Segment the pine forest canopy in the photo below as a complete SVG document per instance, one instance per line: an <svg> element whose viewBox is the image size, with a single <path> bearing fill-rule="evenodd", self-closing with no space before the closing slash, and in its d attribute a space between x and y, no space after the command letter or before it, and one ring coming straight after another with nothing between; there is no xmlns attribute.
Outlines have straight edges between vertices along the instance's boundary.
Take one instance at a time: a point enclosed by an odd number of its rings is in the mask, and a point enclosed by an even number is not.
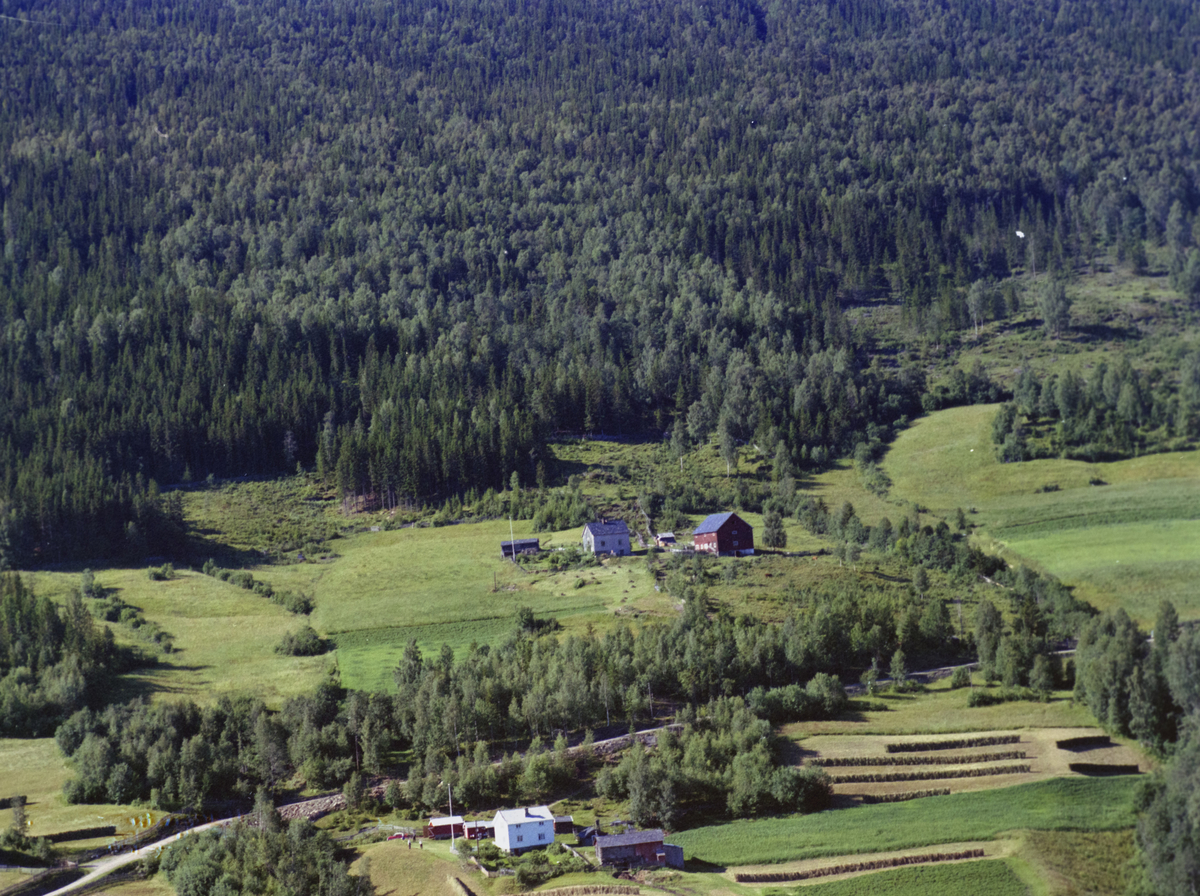
<svg viewBox="0 0 1200 896"><path fill-rule="evenodd" d="M1143 242L1167 242L1182 260L1197 250L1190 223L1197 209L1198 7L1174 0L1097 4L1002 0L786 3L596 0L190 3L156 0L58 5L15 0L0 21L0 204L0 562L170 549L177 533L152 484L194 476L277 472L313 462L344 491L425 502L532 477L555 431L664 429L679 418L693 440L713 433L785 444L798 464L850 450L919 408L921 373L871 361L871 333L848 326L840 308L864 295L892 295L915 332L968 326L967 287L1034 261L1040 269L1086 266L1099 250L1142 251Z"/></svg>

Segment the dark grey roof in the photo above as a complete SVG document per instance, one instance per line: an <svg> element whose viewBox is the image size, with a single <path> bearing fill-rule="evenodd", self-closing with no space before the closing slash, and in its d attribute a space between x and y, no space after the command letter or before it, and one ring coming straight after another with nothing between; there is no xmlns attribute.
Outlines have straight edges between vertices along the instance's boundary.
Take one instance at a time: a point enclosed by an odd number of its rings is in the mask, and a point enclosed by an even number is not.
<svg viewBox="0 0 1200 896"><path fill-rule="evenodd" d="M530 545L539 546L540 539L533 538L531 539L518 539L514 541L502 541L501 545L503 549L508 549L514 546L520 547L526 545Z"/></svg>
<svg viewBox="0 0 1200 896"><path fill-rule="evenodd" d="M622 520L607 522L593 522L585 524L585 530L596 536L628 536L629 532L626 523Z"/></svg>
<svg viewBox="0 0 1200 896"><path fill-rule="evenodd" d="M724 512L726 513L712 514L705 518L697 528L693 531L693 535L714 533L731 518L736 515L732 512Z"/></svg>
<svg viewBox="0 0 1200 896"><path fill-rule="evenodd" d="M664 838L664 833L660 828L650 830L617 835L597 836L595 842L596 848L603 848L619 846L630 846L648 843L661 843Z"/></svg>

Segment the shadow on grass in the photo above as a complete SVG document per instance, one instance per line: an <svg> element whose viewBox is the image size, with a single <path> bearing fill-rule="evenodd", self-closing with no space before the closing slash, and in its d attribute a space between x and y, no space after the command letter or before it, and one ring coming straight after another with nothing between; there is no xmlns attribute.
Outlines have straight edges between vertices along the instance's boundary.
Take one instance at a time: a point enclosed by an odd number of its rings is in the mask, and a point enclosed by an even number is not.
<svg viewBox="0 0 1200 896"><path fill-rule="evenodd" d="M693 858L685 860L684 871L692 873L702 873L721 874L727 871L726 866L708 862Z"/></svg>

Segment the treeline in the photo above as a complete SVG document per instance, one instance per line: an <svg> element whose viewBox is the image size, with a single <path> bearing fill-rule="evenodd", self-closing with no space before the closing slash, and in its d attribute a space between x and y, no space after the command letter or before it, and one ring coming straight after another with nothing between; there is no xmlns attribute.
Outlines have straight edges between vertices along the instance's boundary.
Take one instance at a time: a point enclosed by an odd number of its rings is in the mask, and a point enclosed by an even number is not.
<svg viewBox="0 0 1200 896"><path fill-rule="evenodd" d="M809 812L828 808L833 791L829 775L817 768L800 768L780 763L781 744L767 721L739 697L719 698L703 708L678 736L668 728L660 733L653 755L636 742L616 766L605 767L595 783L600 795L616 800L628 800L631 819L640 826L674 828L692 810L725 811L734 818L755 816L767 812ZM846 702L845 691L837 681L816 683L813 691L825 693L829 702L818 700L809 718L830 718L844 710Z"/></svg>
<svg viewBox="0 0 1200 896"><path fill-rule="evenodd" d="M882 661L901 647L913 656L956 656L961 649L944 606L930 615L920 601L906 601L884 592L819 591L796 597L798 606L780 625L709 611L700 586L681 571L669 587L685 606L674 625L647 625L636 631L623 625L599 637L533 638L517 632L498 645L474 647L456 661L449 647L428 658L410 641L395 672L397 729L419 758L454 754L471 742L548 736L555 729L573 730L653 720L667 701L701 706L721 696L744 695L768 718L798 717L825 698L801 687L819 674L857 676L862 669ZM758 687L771 697L755 695Z"/></svg>
<svg viewBox="0 0 1200 896"><path fill-rule="evenodd" d="M1194 810L1195 795L1200 789L1200 628L1180 625L1174 606L1165 600L1160 606L1150 641L1120 608L1095 619L1082 633L1077 654L1078 669L1076 693L1111 733L1134 737L1166 759L1153 773L1138 795L1137 857L1131 864L1127 890L1140 896L1183 896L1200 886L1200 823Z"/></svg>
<svg viewBox="0 0 1200 896"><path fill-rule="evenodd" d="M378 772L394 743L392 702L387 696L345 692L326 682L314 694L290 699L279 713L268 712L260 701L249 697L225 698L204 709L190 702L151 704L137 701L100 710L81 709L60 726L55 736L61 752L72 759L77 774L63 786L67 801L74 803L149 801L159 809L199 808L213 798L251 799L258 786L273 787L297 771L311 787L341 786L359 768Z"/></svg>
<svg viewBox="0 0 1200 896"><path fill-rule="evenodd" d="M61 608L46 597L37 597L14 572L0 574L0 735L7 737L42 737L52 734L61 721L91 701L102 699L116 675L133 667L140 659L134 652L116 646L111 628L97 624L78 593L72 594Z"/></svg>
<svg viewBox="0 0 1200 896"><path fill-rule="evenodd" d="M977 690L970 695L971 705L987 705L988 700L1027 699L1035 695L1045 697L1051 690L1075 686L1076 666L1070 661L1054 655L1063 643L1079 635L1095 616L1096 609L1074 597L1070 590L1055 578L1022 566L1015 569L1007 568L996 572L994 582L1002 588L1007 599L1011 623L1006 627L1002 612L990 598L983 598L976 607L974 640L981 672L988 681L1000 681L1007 689L998 696Z"/></svg>
<svg viewBox="0 0 1200 896"><path fill-rule="evenodd" d="M1183 355L1178 374L1157 369L1144 373L1134 370L1126 357L1111 366L1102 361L1087 378L1070 371L1042 376L1026 366L1015 385L1013 401L1003 404L993 420L992 437L1001 461L1014 462L1044 457L1062 457L1092 461L1114 460L1146 452L1172 449L1200 436L1200 351Z"/></svg>
<svg viewBox="0 0 1200 896"><path fill-rule="evenodd" d="M264 796L253 813L254 823L239 821L230 826L187 836L163 852L158 864L178 896L208 896L220 893L265 894L286 893L302 896L364 896L374 891L368 876L350 875L348 862L329 833L318 829L306 820L293 821L285 828Z"/></svg>
<svg viewBox="0 0 1200 896"><path fill-rule="evenodd" d="M1161 753L1177 740L1185 714L1191 710L1200 677L1197 666L1195 629L1182 630L1173 604L1165 600L1159 608L1151 641L1120 607L1097 617L1082 629L1076 654L1075 694L1111 732L1128 737L1135 737L1150 749Z"/></svg>
<svg viewBox="0 0 1200 896"><path fill-rule="evenodd" d="M925 384L916 366L871 365L872 334L842 312L865 296L893 295L912 333L932 340L1014 309L1015 294L987 285L1019 270L1084 267L1103 251L1140 266L1153 243L1169 244L1180 288L1187 288L1199 195L1190 115L1200 97L1193 47L1200 21L1192 5L1166 0L1074 9L1046 0L937 6L908 0L859 12L832 1L811 6L641 2L469 3L275 0L251 6L87 2L67 8L19 0L0 34L0 208L0 526L9 563L92 554L170 553L150 483L315 467L346 496L373 507L442 502L452 495L538 481L547 438L558 432L684 429L686 439L783 445L795 464L817 464L887 432L920 409Z"/></svg>

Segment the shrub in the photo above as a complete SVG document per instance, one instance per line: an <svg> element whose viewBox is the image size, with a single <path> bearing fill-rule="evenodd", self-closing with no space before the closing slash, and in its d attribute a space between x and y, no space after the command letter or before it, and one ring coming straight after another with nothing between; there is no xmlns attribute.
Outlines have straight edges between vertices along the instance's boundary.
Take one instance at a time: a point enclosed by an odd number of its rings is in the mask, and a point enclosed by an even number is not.
<svg viewBox="0 0 1200 896"><path fill-rule="evenodd" d="M276 653L286 656L316 656L326 652L329 645L311 626L305 626L295 633L286 633L281 641L275 648Z"/></svg>
<svg viewBox="0 0 1200 896"><path fill-rule="evenodd" d="M175 577L175 571L172 563L166 563L161 566L148 568L148 578L153 581L161 581L170 580Z"/></svg>
<svg viewBox="0 0 1200 896"><path fill-rule="evenodd" d="M953 689L958 689L971 686L971 676L969 668L965 666L957 667L951 677L950 686Z"/></svg>

